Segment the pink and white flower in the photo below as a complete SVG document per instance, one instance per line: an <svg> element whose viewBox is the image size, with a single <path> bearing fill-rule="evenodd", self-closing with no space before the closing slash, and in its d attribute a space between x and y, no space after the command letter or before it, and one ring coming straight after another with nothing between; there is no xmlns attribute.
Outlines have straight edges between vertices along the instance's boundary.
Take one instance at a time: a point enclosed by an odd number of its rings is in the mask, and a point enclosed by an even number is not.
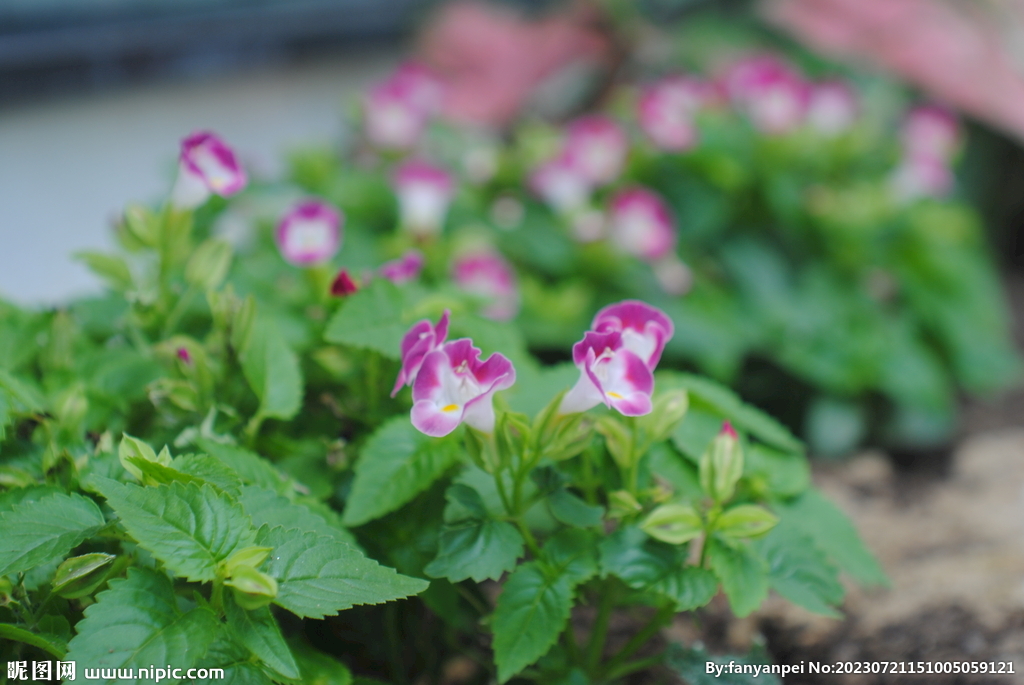
<svg viewBox="0 0 1024 685"><path fill-rule="evenodd" d="M247 184L247 175L239 163L233 150L216 134L206 131L193 133L182 140L177 179L172 194L171 202L174 206L184 209L192 209L204 203L212 193L226 198L243 190Z"/></svg>
<svg viewBox="0 0 1024 685"><path fill-rule="evenodd" d="M432 324L429 320L422 320L413 325L403 338L400 348L402 365L391 394L393 398L403 386L413 384L427 355L437 349L445 342L448 332L450 312L446 309L436 325Z"/></svg>
<svg viewBox="0 0 1024 685"><path fill-rule="evenodd" d="M435 235L440 232L455 192L455 184L451 175L442 168L420 160L408 160L397 168L393 176L393 187L398 199L400 214L400 221L403 227L415 235L422 237Z"/></svg>
<svg viewBox="0 0 1024 685"><path fill-rule="evenodd" d="M363 101L364 133L371 144L379 148L393 150L408 150L416 145L427 125L429 118L428 112L410 97L407 87L391 82L385 82L370 89L366 94Z"/></svg>
<svg viewBox="0 0 1024 685"><path fill-rule="evenodd" d="M514 384L516 376L512 363L501 354L495 353L482 362L479 358L481 351L473 346L471 339L461 339L447 343L427 354L413 384L413 405L411 419L414 426L426 435L437 437L448 435L462 422L481 432L492 433L495 425L495 415L493 407L493 393L508 388Z"/></svg>
<svg viewBox="0 0 1024 685"><path fill-rule="evenodd" d="M520 296L514 271L511 265L499 254L490 250L481 250L464 253L455 259L452 269L452 277L458 287L469 293L486 299L488 303L481 312L484 317L499 321L505 321L514 318L518 312L520 304Z"/></svg>
<svg viewBox="0 0 1024 685"><path fill-rule="evenodd" d="M281 219L276 232L276 241L284 259L295 266L308 266L329 261L337 252L340 247L342 238L341 231L343 216L341 212L325 202L315 199L307 199L297 204Z"/></svg>
<svg viewBox="0 0 1024 685"><path fill-rule="evenodd" d="M569 214L584 207L589 200L593 189L591 181L581 172L579 168L563 155L550 160L542 164L531 173L529 180L530 187L545 203L555 211L564 214Z"/></svg>
<svg viewBox="0 0 1024 685"><path fill-rule="evenodd" d="M666 343L674 334L674 325L671 319L659 309L639 300L626 300L603 308L595 316L592 323L592 329L598 333L620 333L622 345L641 359L651 371L655 369L660 359Z"/></svg>
<svg viewBox="0 0 1024 685"><path fill-rule="evenodd" d="M654 387L654 380L651 370L642 358L625 346L622 333L618 331L603 333L588 331L582 340L573 346L573 361L581 373L578 383L563 397L558 413L566 414L585 411L601 403L627 416L640 416L649 413L652 408L651 397Z"/></svg>
<svg viewBox="0 0 1024 685"><path fill-rule="evenodd" d="M891 175L889 182L892 193L899 202L909 202L926 197L942 197L948 195L953 189L955 182L954 174L947 161L928 155L912 155L905 158Z"/></svg>
<svg viewBox="0 0 1024 685"><path fill-rule="evenodd" d="M619 192L612 198L610 212L610 234L613 243L625 251L647 261L655 262L672 253L676 244L676 234L674 220L670 211L661 198L652 191L639 187L634 187Z"/></svg>
<svg viewBox="0 0 1024 685"><path fill-rule="evenodd" d="M407 61L399 66L388 81L395 90L404 96L407 101L428 115L438 114L442 106L444 98L444 86L436 73L424 64L413 61Z"/></svg>
<svg viewBox="0 0 1024 685"><path fill-rule="evenodd" d="M854 125L859 115L859 106L856 94L847 83L837 80L815 83L811 88L806 120L817 131L827 136L834 136L844 132Z"/></svg>
<svg viewBox="0 0 1024 685"><path fill-rule="evenodd" d="M810 88L801 76L786 63L771 55L758 55L740 61L732 66L725 76L725 88L734 105L748 116L755 127L762 132L775 135L787 133L804 124L810 97Z"/></svg>
<svg viewBox="0 0 1024 685"><path fill-rule="evenodd" d="M949 110L933 105L914 107L907 115L903 124L901 136L905 155L912 157L928 157L938 160L948 161L953 157L960 143L960 133L957 119Z"/></svg>
<svg viewBox="0 0 1024 685"><path fill-rule="evenodd" d="M589 115L575 120L568 125L564 147L562 153L567 163L574 167L580 175L595 186L605 185L617 179L623 171L628 153L629 143L626 133L618 123L609 117L601 115Z"/></svg>
<svg viewBox="0 0 1024 685"><path fill-rule="evenodd" d="M653 144L662 150L678 152L692 148L697 142L697 130L694 124L694 116L711 101L710 84L685 76L671 76L645 88L639 97L637 114L640 127Z"/></svg>
<svg viewBox="0 0 1024 685"><path fill-rule="evenodd" d="M398 285L414 280L418 278L425 264L424 255L419 251L414 249L408 251L399 258L385 263L378 268L379 275Z"/></svg>

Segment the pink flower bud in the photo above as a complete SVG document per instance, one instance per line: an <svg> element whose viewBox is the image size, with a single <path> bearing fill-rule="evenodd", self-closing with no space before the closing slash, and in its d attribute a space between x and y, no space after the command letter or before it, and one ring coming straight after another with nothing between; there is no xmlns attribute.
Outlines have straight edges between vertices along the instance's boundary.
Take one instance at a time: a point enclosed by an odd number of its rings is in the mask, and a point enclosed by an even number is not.
<svg viewBox="0 0 1024 685"><path fill-rule="evenodd" d="M550 207L557 212L567 214L583 207L589 200L593 188L591 183L578 167L564 156L560 156L546 162L534 170L530 176L529 183L531 189Z"/></svg>
<svg viewBox="0 0 1024 685"><path fill-rule="evenodd" d="M459 288L473 295L479 296L489 302L481 312L483 316L499 321L505 321L514 318L519 310L520 298L515 275L511 265L500 255L489 250L466 253L458 257L453 264L452 277Z"/></svg>
<svg viewBox="0 0 1024 685"><path fill-rule="evenodd" d="M447 308L438 321L436 326L426 319L416 322L402 340L402 369L398 372L398 376L395 380L395 387L391 389L391 397L397 395L404 385L411 385L416 381L416 377L428 354L441 347L448 336L448 320L451 315Z"/></svg>
<svg viewBox="0 0 1024 685"><path fill-rule="evenodd" d="M901 135L905 154L909 157L928 157L938 160L947 161L952 158L960 143L960 134L958 122L951 112L938 106L928 105L913 108L907 115L904 121Z"/></svg>
<svg viewBox="0 0 1024 685"><path fill-rule="evenodd" d="M804 124L810 97L809 85L787 64L771 55L760 55L741 60L726 73L725 88L735 106L749 117L756 129L769 134L785 134Z"/></svg>
<svg viewBox="0 0 1024 685"><path fill-rule="evenodd" d="M204 131L194 133L182 140L177 181L172 192L171 204L183 209L195 208L205 202L212 193L226 198L244 189L247 183L247 176L237 160L234 151L214 133Z"/></svg>
<svg viewBox="0 0 1024 685"><path fill-rule="evenodd" d="M184 347L179 347L176 351L176 355L178 359L187 365L190 365L192 362L191 356L188 350Z"/></svg>
<svg viewBox="0 0 1024 685"><path fill-rule="evenodd" d="M596 186L607 184L618 178L624 168L629 148L629 142L625 132L619 124L609 117L601 115L590 115L576 120L568 125L563 153L567 162L571 165L588 181Z"/></svg>
<svg viewBox="0 0 1024 685"><path fill-rule="evenodd" d="M441 231L447 214L448 209L455 192L455 184L450 174L441 168L420 160L409 160L398 167L393 175L392 184L398 199L401 225L416 236L426 236L435 235Z"/></svg>
<svg viewBox="0 0 1024 685"><path fill-rule="evenodd" d="M417 250L410 250L401 257L385 263L378 269L378 273L383 277L398 285L417 279L422 271L425 261L423 254Z"/></svg>
<svg viewBox="0 0 1024 685"><path fill-rule="evenodd" d="M276 241L280 251L285 260L296 266L307 266L328 261L336 254L341 244L341 229L343 217L340 211L320 200L308 199L299 203L286 213L279 223L276 234Z"/></svg>
<svg viewBox="0 0 1024 685"><path fill-rule="evenodd" d="M727 436L733 439L738 439L738 435L732 425L730 421L724 420L719 435Z"/></svg>
<svg viewBox="0 0 1024 685"><path fill-rule="evenodd" d="M859 114L859 107L856 95L851 87L844 82L836 80L819 83L812 86L806 119L814 129L827 136L835 136L847 130L855 124Z"/></svg>
<svg viewBox="0 0 1024 685"><path fill-rule="evenodd" d="M355 293L359 290L359 286L352 278L349 274L347 269L342 269L338 274L332 283L330 292L332 296L343 298Z"/></svg>
<svg viewBox="0 0 1024 685"><path fill-rule="evenodd" d="M413 405L411 419L414 426L426 435L437 437L448 435L463 421L477 430L487 433L493 432L495 423L492 395L497 391L511 387L515 383L516 374L512 363L501 354L495 353L482 362L479 358L481 351L473 346L471 339L461 339L441 345L427 354L413 384Z"/></svg>
<svg viewBox="0 0 1024 685"><path fill-rule="evenodd" d="M669 209L659 196L646 188L635 187L618 192L611 201L610 235L613 243L625 251L647 261L654 262L671 253L675 249L676 237L674 221Z"/></svg>

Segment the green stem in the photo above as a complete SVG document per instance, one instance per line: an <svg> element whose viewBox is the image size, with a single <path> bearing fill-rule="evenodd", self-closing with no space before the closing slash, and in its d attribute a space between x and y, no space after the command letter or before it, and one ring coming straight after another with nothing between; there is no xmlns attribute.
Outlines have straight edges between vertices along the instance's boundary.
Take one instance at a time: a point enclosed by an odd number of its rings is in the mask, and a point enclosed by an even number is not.
<svg viewBox="0 0 1024 685"><path fill-rule="evenodd" d="M187 311L190 304L196 293L195 286L190 285L176 302L174 307L169 314L164 324L161 337L164 339L168 338L176 329L181 319Z"/></svg>
<svg viewBox="0 0 1024 685"><path fill-rule="evenodd" d="M571 616L563 636L567 654L571 663L575 665L582 665L582 660L580 650L576 640L575 633L572 623Z"/></svg>
<svg viewBox="0 0 1024 685"><path fill-rule="evenodd" d="M635 672L643 670L661 664L664 660L663 653L653 656L628 662L608 672L604 679L612 681Z"/></svg>
<svg viewBox="0 0 1024 685"><path fill-rule="evenodd" d="M539 557L541 553L541 550L528 526L518 517L517 517L515 521L529 549L535 557Z"/></svg>
<svg viewBox="0 0 1024 685"><path fill-rule="evenodd" d="M478 612L480 616L486 616L491 610L485 604L468 589L459 583L452 583L453 586L461 597L468 603Z"/></svg>
<svg viewBox="0 0 1024 685"><path fill-rule="evenodd" d="M599 593L599 600L598 611L588 643L586 658L587 670L592 672L597 669L601 659L606 641L615 600L615 593L612 587L606 585Z"/></svg>
<svg viewBox="0 0 1024 685"><path fill-rule="evenodd" d="M707 553L709 546L710 539L706 533L702 542L701 552L698 565L699 568L705 568Z"/></svg>
<svg viewBox="0 0 1024 685"><path fill-rule="evenodd" d="M675 613L675 606L667 605L660 608L648 624L631 638L605 665L603 670L607 674L611 673L622 666L626 660L642 647L661 630L663 626L670 622Z"/></svg>
<svg viewBox="0 0 1024 685"><path fill-rule="evenodd" d="M405 685L407 681L402 655L398 618L397 603L392 602L387 605L385 621L389 650L389 657L393 681L401 685Z"/></svg>
<svg viewBox="0 0 1024 685"><path fill-rule="evenodd" d="M377 414L379 407L380 366L381 360L379 353L373 351L368 352L367 367L367 387L368 407L370 415L374 416Z"/></svg>
<svg viewBox="0 0 1024 685"><path fill-rule="evenodd" d="M516 518L517 514L513 507L512 502L509 498L504 483L502 476L502 472L498 471L494 475L497 491L504 507L509 517Z"/></svg>
<svg viewBox="0 0 1024 685"><path fill-rule="evenodd" d="M219 614L223 615L224 611L223 596L223 579L218 577L214 579L211 595L211 604Z"/></svg>

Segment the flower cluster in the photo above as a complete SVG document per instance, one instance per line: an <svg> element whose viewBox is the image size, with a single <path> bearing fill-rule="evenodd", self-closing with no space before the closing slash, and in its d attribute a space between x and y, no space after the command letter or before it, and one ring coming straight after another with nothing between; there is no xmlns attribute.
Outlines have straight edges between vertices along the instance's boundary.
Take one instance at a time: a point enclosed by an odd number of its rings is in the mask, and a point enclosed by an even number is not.
<svg viewBox="0 0 1024 685"><path fill-rule="evenodd" d="M897 200L905 202L924 197L943 197L953 189L954 177L951 165L960 144L960 134L957 120L948 110L935 106L921 106L913 109L906 115L901 132L902 160L890 179L891 188Z"/></svg>
<svg viewBox="0 0 1024 685"><path fill-rule="evenodd" d="M430 119L440 109L442 98L442 87L439 80L424 66L414 63L406 63L400 67L385 81L370 89L363 100L364 132L368 141L375 147L386 150L407 150L416 146Z"/></svg>
<svg viewBox="0 0 1024 685"><path fill-rule="evenodd" d="M495 423L493 394L514 385L516 374L513 365L504 355L496 352L481 362L480 351L469 338L446 342L450 313L446 311L436 325L427 320L416 323L405 335L401 344L402 366L392 392L393 397L405 386L412 386L412 424L422 432L435 438L449 434L462 422L483 433L492 433ZM580 413L602 403L626 416L641 416L652 412L653 372L674 329L671 319L661 310L639 301L624 301L604 308L595 317L590 331L573 348L573 359L581 375L575 386L564 395L558 410L560 414Z"/></svg>

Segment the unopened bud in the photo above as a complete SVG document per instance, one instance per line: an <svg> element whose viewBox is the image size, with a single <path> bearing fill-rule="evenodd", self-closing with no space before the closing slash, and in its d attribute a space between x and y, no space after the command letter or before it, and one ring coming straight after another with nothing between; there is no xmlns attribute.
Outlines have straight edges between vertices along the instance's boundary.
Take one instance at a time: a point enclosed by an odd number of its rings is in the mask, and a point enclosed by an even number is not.
<svg viewBox="0 0 1024 685"><path fill-rule="evenodd" d="M258 609L270 603L277 596L278 588L276 580L270 576L245 565L236 568L231 578L225 581L225 585L231 587L236 603L241 607L248 610Z"/></svg>
<svg viewBox="0 0 1024 685"><path fill-rule="evenodd" d="M677 504L665 504L654 509L644 520L641 524L641 528L649 535L654 538L671 544L682 544L699 536L703 533L703 522L700 515L692 506Z"/></svg>
<svg viewBox="0 0 1024 685"><path fill-rule="evenodd" d="M110 564L117 558L113 555L100 553L91 553L67 559L58 566L52 582L54 592L61 597L69 599L79 598L90 594L98 588L106 579Z"/></svg>
<svg viewBox="0 0 1024 685"><path fill-rule="evenodd" d="M676 428L686 415L689 405L687 392L681 388L657 394L653 400L653 407L651 413L637 420L652 443L660 442L670 437Z"/></svg>
<svg viewBox="0 0 1024 685"><path fill-rule="evenodd" d="M728 501L734 494L736 485L743 473L744 459L738 436L729 422L725 421L719 434L713 440L701 458L699 470L701 488L718 503Z"/></svg>

